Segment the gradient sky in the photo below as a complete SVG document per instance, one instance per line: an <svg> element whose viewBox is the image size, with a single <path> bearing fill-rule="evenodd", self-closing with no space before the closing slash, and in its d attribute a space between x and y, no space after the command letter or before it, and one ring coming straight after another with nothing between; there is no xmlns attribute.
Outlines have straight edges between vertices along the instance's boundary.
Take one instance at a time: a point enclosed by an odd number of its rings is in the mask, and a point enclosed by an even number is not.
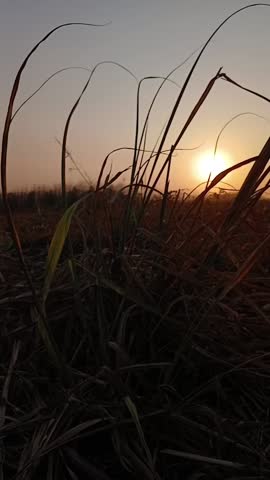
<svg viewBox="0 0 270 480"><path fill-rule="evenodd" d="M17 106L50 75L61 68L74 66L92 69L97 63L105 60L119 62L129 69L139 78L151 75L165 76L205 41L222 20L235 10L252 2L241 0L0 0L0 58L1 64L0 95L0 127L2 131L10 92L17 70L30 49L53 27L66 22L112 23L104 28L72 26L56 32L32 57L23 75L16 102ZM8 190L42 185L56 185L60 178L60 148L56 140L62 138L65 119L88 77L87 71L78 69L65 71L52 79L19 113L12 125L8 158ZM105 155L115 148L133 145L136 107L136 81L126 72L113 65L102 65L97 71L72 121L68 141L68 147L76 161L95 181ZM230 154L231 162L235 163L257 154L269 136L269 104L248 94L220 79L180 144L184 148L200 147L197 151L179 153L174 160L172 187L191 187L198 183L194 164L199 153L214 147L215 140L222 126L235 115L245 112L252 112L265 117L265 120L251 115L239 117L224 131L219 147ZM235 16L217 35L201 59L174 122L167 144L169 148L206 85L219 68L236 81L269 97L270 64L269 59L269 39L270 7L255 7ZM169 83L163 89L152 115L149 128L148 148L152 148L171 110L179 91L176 85ZM160 80L145 81L142 91L141 112L143 117ZM132 156L126 152L112 156L115 170L128 166ZM191 65L191 60L171 78L181 86ZM73 184L80 180L78 172L68 171L68 181ZM240 185L241 173L228 179L236 186ZM128 181L128 175L122 181Z"/></svg>

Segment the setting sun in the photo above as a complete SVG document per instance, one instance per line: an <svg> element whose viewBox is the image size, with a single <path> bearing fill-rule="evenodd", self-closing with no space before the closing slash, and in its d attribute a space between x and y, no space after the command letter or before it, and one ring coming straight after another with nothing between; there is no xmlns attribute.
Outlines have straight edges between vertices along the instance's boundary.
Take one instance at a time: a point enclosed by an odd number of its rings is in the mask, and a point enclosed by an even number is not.
<svg viewBox="0 0 270 480"><path fill-rule="evenodd" d="M211 173L211 180L218 174L230 166L230 158L228 154L222 151L216 152L216 156L212 151L206 151L199 155L196 161L195 168L195 173L197 178L202 181L206 181Z"/></svg>

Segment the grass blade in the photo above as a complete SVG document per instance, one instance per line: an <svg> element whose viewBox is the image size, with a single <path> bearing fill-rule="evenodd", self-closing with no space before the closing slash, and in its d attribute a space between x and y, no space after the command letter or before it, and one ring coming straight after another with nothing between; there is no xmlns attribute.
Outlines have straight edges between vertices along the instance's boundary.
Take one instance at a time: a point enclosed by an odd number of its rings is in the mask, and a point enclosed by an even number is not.
<svg viewBox="0 0 270 480"><path fill-rule="evenodd" d="M220 300L224 298L230 291L243 281L250 271L254 266L258 260L262 251L262 250L269 241L270 237L270 234L268 234L263 241L252 253L243 264L239 269L236 274L232 280L223 290L219 297Z"/></svg>
<svg viewBox="0 0 270 480"><path fill-rule="evenodd" d="M230 468L237 469L242 469L248 466L245 465L237 462L233 462L216 458L204 456L187 452L182 451L178 451L171 449L165 449L160 452L162 453L186 459L204 463L213 464L217 465L217 466Z"/></svg>
<svg viewBox="0 0 270 480"><path fill-rule="evenodd" d="M143 430L140 421L138 414L137 409L134 403L131 399L129 395L124 398L124 401L134 421L140 440L142 446L146 454L146 456L152 471L154 469L152 456L148 446L146 442Z"/></svg>
<svg viewBox="0 0 270 480"><path fill-rule="evenodd" d="M60 258L66 239L68 235L72 219L76 211L79 206L90 194L83 197L70 206L65 212L59 222L54 233L49 249L46 265L45 276L43 291L43 304L45 303L47 298L52 281Z"/></svg>

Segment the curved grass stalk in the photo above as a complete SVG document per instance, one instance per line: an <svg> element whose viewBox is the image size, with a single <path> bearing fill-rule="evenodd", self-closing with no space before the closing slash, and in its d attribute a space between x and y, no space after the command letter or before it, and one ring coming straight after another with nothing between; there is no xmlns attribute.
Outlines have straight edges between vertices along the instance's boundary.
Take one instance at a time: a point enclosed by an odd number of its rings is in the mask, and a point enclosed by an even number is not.
<svg viewBox="0 0 270 480"><path fill-rule="evenodd" d="M79 96L75 102L70 112L66 121L63 136L62 144L61 163L61 180L62 196L63 206L66 207L66 148L68 132L70 124L72 117L78 106L82 98L90 83L92 78L98 67L105 64L111 64L117 66L122 69L128 73L134 78L137 83L138 81L137 77L127 68L121 64L117 62L111 61L102 61L95 65L91 72L89 77L82 90Z"/></svg>
<svg viewBox="0 0 270 480"><path fill-rule="evenodd" d="M12 237L25 277L32 293L38 316L38 324L42 338L47 349L59 371L63 376L63 380L69 381L69 376L63 362L59 351L46 319L45 311L40 302L38 296L25 260L20 240L13 217L7 194L7 159L9 136L10 129L12 121L14 103L16 98L20 82L21 76L30 58L39 47L43 43L55 32L60 29L69 26L77 25L92 26L104 26L105 24L101 25L91 24L83 22L71 22L59 25L48 32L31 50L22 63L17 73L11 92L4 127L2 139L1 160L1 177L2 195L3 203Z"/></svg>
<svg viewBox="0 0 270 480"><path fill-rule="evenodd" d="M101 167L95 190L97 191L101 188L100 185L103 174L109 158L111 155L119 151L125 150L129 150L134 151L134 147L119 147L115 149L114 149L106 155ZM152 153L152 151L150 150L145 150L141 149L140 152ZM166 151L161 152L162 155L166 155L168 151L164 150ZM149 157L149 159L147 159L143 165L144 166L146 162L148 162L153 157ZM128 170L132 168L132 163L129 168L128 166ZM154 158L155 154L155 152L153 155Z"/></svg>
<svg viewBox="0 0 270 480"><path fill-rule="evenodd" d="M256 114L252 112L244 112L235 116L228 121L223 127L220 131L216 140L214 151L214 155L216 155L217 150L219 141L222 134L229 124L230 124L235 120L241 116L247 115L251 115L264 120L269 123L270 123L270 120L267 118L263 116ZM265 177L266 177L270 170L269 166L266 170L262 175L261 179L259 180L255 189L259 186ZM255 93L256 95L256 91L251 93ZM260 96L259 93L258 96Z"/></svg>
<svg viewBox="0 0 270 480"><path fill-rule="evenodd" d="M221 76L221 78L222 78L228 82L231 83L241 89L258 97L268 102L270 102L270 98L263 95L259 93L258 92L243 86L232 79L227 75L224 72ZM269 5L270 7L270 4Z"/></svg>
<svg viewBox="0 0 270 480"><path fill-rule="evenodd" d="M66 67L61 69L60 69L52 74L44 81L42 83L37 89L24 100L16 110L13 115L11 121L12 119L12 122L15 117L24 106L41 90L50 80L59 74L65 71L72 70L83 70L89 72L89 69L85 67L77 66Z"/></svg>
<svg viewBox="0 0 270 480"><path fill-rule="evenodd" d="M146 141L145 134L148 124L149 116L157 96L165 82L168 81L179 87L177 83L168 78L169 76L165 77L155 76L150 76L142 78L139 82L137 90L136 113L136 124L135 131L134 152L134 156L132 164L132 169L131 173L130 186L133 183L135 175L137 165L138 161L138 154L141 149L142 143ZM148 110L146 118L141 136L141 140L138 146L139 128L139 119L140 97L140 93L141 87L143 82L147 80L152 80L155 79L163 79L163 81L156 93L154 97ZM181 65L176 68L180 68ZM177 70L175 68L173 71Z"/></svg>
<svg viewBox="0 0 270 480"><path fill-rule="evenodd" d="M217 152L218 146L221 136L227 127L234 121L238 118L244 116L248 115L252 115L254 116L265 120L268 121L266 118L260 115L256 114L252 112L244 112L234 116L228 121L225 124L221 129L218 135L215 143L214 152L214 159L215 159ZM203 206L203 203L206 197L207 196L203 196L198 206L197 215L199 215L201 210ZM197 220L196 216L195 216L193 221L189 230L189 235L192 232ZM206 184L205 189L207 189L209 185L211 178L211 173L210 171Z"/></svg>
<svg viewBox="0 0 270 480"><path fill-rule="evenodd" d="M171 148L171 153L173 153L175 149L178 145L184 134L197 114L207 97L211 91L215 83L220 77L220 73L221 69L220 68L216 75L211 79L189 116L177 138ZM168 156L158 173L153 183L154 186L156 186L162 175L165 168L170 160L170 156ZM151 180L156 167L159 156L159 148L158 153L154 163L152 167L151 173L148 180L149 184ZM149 202L151 195L147 194L149 195L145 199L145 206ZM167 131L167 125L165 129ZM171 121L173 120L168 120Z"/></svg>
<svg viewBox="0 0 270 480"><path fill-rule="evenodd" d="M158 95L160 92L166 81L170 80L169 78L175 71L183 66L199 49L196 49L180 64L172 70L169 73L166 77L154 77L152 76L141 79L138 85L137 91L136 114L135 140L134 143L134 156L133 160L131 176L130 185L130 189L128 193L128 200L125 214L125 218L124 222L125 226L123 232L126 232L126 227L128 223L129 219L130 210L132 202L138 190L135 189L132 196L132 183L133 183L137 165L138 161L138 155L140 154L135 152L140 150L143 143L146 143L147 128L151 111L153 107ZM143 81L149 79L153 79L156 78L164 78L161 84L158 88L153 98L147 113L143 128L142 130L141 137L139 144L138 145L139 129L139 105L140 89ZM122 247L125 241L124 235L122 241ZM162 149L158 154L160 157Z"/></svg>
<svg viewBox="0 0 270 480"><path fill-rule="evenodd" d="M144 123L138 148L141 148L145 134L146 129L149 122L150 115L156 100L161 90L167 81L170 80L170 76L183 66L197 53L200 48L200 47L196 49L185 59L185 60L171 70L163 79L163 80L161 84L158 88L152 100L148 110L147 113ZM146 77L141 80L141 84L144 80L156 78L158 77L156 77ZM137 99L137 106L139 101L139 87L138 85ZM135 140L135 148L137 147L137 144ZM136 139L136 133L135 135L135 139ZM155 147L152 149L155 150ZM138 106L137 107L137 111L138 110Z"/></svg>
<svg viewBox="0 0 270 480"><path fill-rule="evenodd" d="M156 160L156 163L158 162L160 152L163 148L165 142L173 120L177 111L183 96L186 90L199 61L207 47L218 32L231 18L245 10L252 8L261 6L266 7L270 7L270 3L255 3L243 7L235 11L227 17L220 24L214 31L205 43L198 55L189 72L182 88L173 108L172 112L165 130L160 143ZM173 145L175 149L183 135L183 129ZM158 182L165 167L166 167L166 162L164 166L155 180L154 185ZM146 203L150 200L149 195L146 199ZM153 166L152 173L154 170L156 165ZM149 180L151 182L152 175Z"/></svg>
<svg viewBox="0 0 270 480"><path fill-rule="evenodd" d="M186 123L180 133L176 141L173 146L173 147L178 145L180 140L185 132L187 128L195 116L198 110L202 104L204 102L212 87L211 83L214 83L215 79L215 76L209 83L205 91L193 110L188 119ZM158 182L166 166L169 159L167 159L160 170L154 182L155 186ZM270 101L268 98L261 95L257 92L252 90L248 90L248 91L256 96L265 100L268 102ZM224 75L222 73L218 72L216 76L216 80L218 78L223 78ZM146 200L146 204L148 200L149 202L150 197Z"/></svg>

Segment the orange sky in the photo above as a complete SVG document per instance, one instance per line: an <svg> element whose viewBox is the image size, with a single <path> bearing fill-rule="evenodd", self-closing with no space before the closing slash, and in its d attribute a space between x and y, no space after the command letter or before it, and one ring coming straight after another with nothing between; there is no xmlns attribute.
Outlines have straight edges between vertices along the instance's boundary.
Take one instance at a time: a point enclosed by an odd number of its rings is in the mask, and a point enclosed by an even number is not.
<svg viewBox="0 0 270 480"><path fill-rule="evenodd" d="M2 130L10 91L17 69L27 53L44 34L58 24L73 21L96 23L113 22L105 27L69 27L54 34L32 57L23 75L16 102L16 107L50 75L61 68L73 66L91 69L99 62L109 60L121 63L135 74L137 78L152 75L164 76L204 42L223 19L237 8L248 5L248 1L228 0L140 0L59 1L3 0L1 4L0 29L1 84L0 95L0 126ZM80 68L63 72L51 80L20 112L12 125L8 158L8 189L31 188L35 185L54 185L60 182L60 148L56 139L61 141L66 118L89 74ZM199 181L194 165L201 153L214 147L216 138L223 125L236 115L247 111L265 118L259 118L250 114L239 116L224 132L220 140L220 149L230 155L231 163L235 163L258 153L269 136L269 104L246 93L220 79L180 143L180 148L200 147L195 151L180 152L173 160L171 188L191 188ZM132 76L114 65L105 64L99 67L71 123L68 146L75 160L94 182L106 153L116 148L134 145L137 83ZM201 60L184 97L167 140L167 149L171 146L193 107L209 81L219 68L236 81L269 97L269 32L270 8L260 6L250 9L235 17L219 32ZM151 151L171 110L194 58L171 77L179 86L169 82L163 89L150 117L147 146ZM140 105L140 126L160 80L149 80L143 84ZM114 170L123 169L132 161L129 151L112 155ZM68 171L68 182L75 183L81 180L77 171ZM238 186L243 174L238 172L227 180ZM123 182L128 182L128 175L124 175Z"/></svg>

